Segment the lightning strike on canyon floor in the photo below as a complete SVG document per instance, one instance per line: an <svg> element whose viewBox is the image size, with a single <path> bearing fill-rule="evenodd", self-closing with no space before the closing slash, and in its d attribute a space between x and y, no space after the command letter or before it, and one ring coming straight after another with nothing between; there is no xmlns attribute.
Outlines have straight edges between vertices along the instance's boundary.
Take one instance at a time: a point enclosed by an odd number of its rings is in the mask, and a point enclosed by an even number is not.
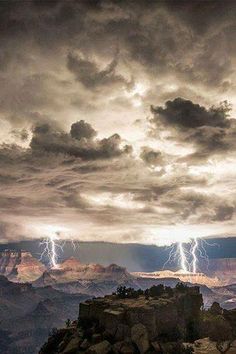
<svg viewBox="0 0 236 354"><path fill-rule="evenodd" d="M43 239L40 243L41 246L43 246L43 251L42 251L40 259L42 260L45 256L48 259L50 267L57 268L58 264L58 260L59 254L63 252L63 244L61 244L57 233L54 234L49 236Z"/></svg>
<svg viewBox="0 0 236 354"><path fill-rule="evenodd" d="M213 247L219 247L219 245L215 243L209 243L205 240L201 238L194 237L189 248L187 244L181 242L172 245L168 247L169 253L167 261L162 265L164 270L168 264L178 264L184 273L196 274L202 271L199 268L199 263L200 265L199 259L203 260L207 270L208 269L209 263L209 258L207 253L206 246Z"/></svg>

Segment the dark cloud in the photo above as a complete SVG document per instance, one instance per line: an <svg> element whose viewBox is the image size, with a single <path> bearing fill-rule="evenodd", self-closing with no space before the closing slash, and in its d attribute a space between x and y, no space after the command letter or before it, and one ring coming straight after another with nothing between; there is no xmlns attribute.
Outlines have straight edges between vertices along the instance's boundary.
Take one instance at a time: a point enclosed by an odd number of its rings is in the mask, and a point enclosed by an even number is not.
<svg viewBox="0 0 236 354"><path fill-rule="evenodd" d="M190 146L194 144L195 152L184 158L182 160L194 161L206 159L213 154L222 154L227 151L234 151L236 147L234 139L236 132L235 119L229 119L229 113L231 109L230 105L226 102L221 103L219 106L214 106L208 109L183 98L178 98L166 102L164 107L151 107L151 109L153 116L150 120L152 127L151 133L153 136L162 130L166 130L169 135L168 139L183 143Z"/></svg>
<svg viewBox="0 0 236 354"><path fill-rule="evenodd" d="M140 154L140 158L149 165L158 166L163 166L164 164L164 159L163 155L160 151L156 151L149 147L143 147L141 152Z"/></svg>
<svg viewBox="0 0 236 354"><path fill-rule="evenodd" d="M75 75L76 80L80 81L84 86L90 89L94 89L107 85L119 83L122 84L127 84L126 80L122 76L115 73L116 68L118 63L116 58L111 61L106 67L105 69L100 70L94 62L87 60L81 58L70 53L67 58L67 66L70 71Z"/></svg>
<svg viewBox="0 0 236 354"><path fill-rule="evenodd" d="M229 121L226 119L229 107L227 106L227 102L225 105L218 108L213 108L207 109L204 107L194 103L192 101L184 99L179 97L171 101L167 101L164 108L160 106L158 107L151 107L151 110L155 117L153 118L152 122L158 124L158 120L163 120L164 124L171 125L182 128L198 128L204 126L216 127L220 127L224 128L229 126Z"/></svg>
<svg viewBox="0 0 236 354"><path fill-rule="evenodd" d="M231 201L226 201L225 199L214 194L201 193L194 191L194 187L188 191L174 189L166 194L163 203L166 207L171 208L175 211L176 215L175 214L176 221L184 222L189 222L195 224L199 224L221 222L230 221L233 217L235 207Z"/></svg>
<svg viewBox="0 0 236 354"><path fill-rule="evenodd" d="M0 2L0 37L1 43L0 66L4 69L0 74L1 91L0 98L2 116L14 125L22 125L29 122L35 124L33 114L52 116L57 112L64 110L69 111L78 107L90 113L92 108L98 111L103 110L107 91L117 105L112 108L127 108L131 100L124 95L120 97L117 92L121 93L131 85L147 76L153 88L157 84L165 85L164 81L170 82L177 79L179 88L198 84L203 86L202 97L207 88L220 92L232 89L234 70L235 43L233 35L235 28L234 21L235 3L231 1L224 3L195 1L178 3L174 1L152 1L147 5L145 1L119 2L115 1L41 1L28 1L23 8L18 1ZM66 124L65 118L60 117L61 125ZM68 69L74 76L68 77Z"/></svg>
<svg viewBox="0 0 236 354"><path fill-rule="evenodd" d="M97 133L92 127L89 123L87 123L83 120L81 120L77 122L72 124L71 126L70 135L74 138L78 140L82 139L83 138L90 139L96 136L97 134Z"/></svg>
<svg viewBox="0 0 236 354"><path fill-rule="evenodd" d="M41 151L58 154L66 154L86 160L101 159L112 158L131 153L132 149L128 144L121 148L122 139L117 133L107 138L101 139L94 139L96 132L91 126L91 125L83 121L72 124L70 134L55 129L48 124L39 125L34 128L33 135L30 145L32 150Z"/></svg>
<svg viewBox="0 0 236 354"><path fill-rule="evenodd" d="M224 22L228 23L233 20L234 12L236 9L235 0L228 0L224 3L219 1L207 1L203 2L200 0L190 2L187 0L183 0L177 4L175 0L169 0L164 3L169 10L169 11L175 14L192 29L197 33L203 35L210 27L214 26L220 22Z"/></svg>
<svg viewBox="0 0 236 354"><path fill-rule="evenodd" d="M213 219L215 221L224 221L231 220L233 216L235 208L233 206L225 205L221 205L216 209L216 213Z"/></svg>

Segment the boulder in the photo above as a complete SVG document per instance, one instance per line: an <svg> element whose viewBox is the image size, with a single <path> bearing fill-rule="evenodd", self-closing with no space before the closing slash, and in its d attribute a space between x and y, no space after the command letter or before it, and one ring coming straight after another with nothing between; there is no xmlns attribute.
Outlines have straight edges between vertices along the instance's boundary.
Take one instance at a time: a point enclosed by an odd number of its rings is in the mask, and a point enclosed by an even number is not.
<svg viewBox="0 0 236 354"><path fill-rule="evenodd" d="M134 354L135 352L134 347L130 344L127 343L123 346L122 347L120 351L121 354Z"/></svg>
<svg viewBox="0 0 236 354"><path fill-rule="evenodd" d="M100 325L104 326L106 330L110 335L114 336L117 331L118 326L121 322L122 323L124 316L124 312L122 309L121 311L117 309L106 309L105 311L104 309L102 316L101 315Z"/></svg>
<svg viewBox="0 0 236 354"><path fill-rule="evenodd" d="M118 341L122 341L126 338L129 338L131 335L131 331L129 326L121 323L122 324L118 324L115 334L115 340Z"/></svg>
<svg viewBox="0 0 236 354"><path fill-rule="evenodd" d="M139 323L143 324L146 328L148 332L150 338L155 338L157 334L156 321L156 316L153 307L145 305L143 302L143 306L140 306L128 308L126 316L128 325L131 327L136 324L140 324Z"/></svg>
<svg viewBox="0 0 236 354"><path fill-rule="evenodd" d="M131 342L125 341L118 341L120 342L116 342L113 346L113 350L115 353L124 354L134 354L135 352L135 350Z"/></svg>
<svg viewBox="0 0 236 354"><path fill-rule="evenodd" d="M64 339L62 342L61 341L58 347L59 352L63 351L67 345L67 343Z"/></svg>
<svg viewBox="0 0 236 354"><path fill-rule="evenodd" d="M203 339L196 340L194 343L194 353L199 354L219 354L219 352L216 347L216 343L212 341L211 342L209 338L201 338ZM236 342L234 346L234 343L233 343L231 348L227 351L227 354L235 354L236 352Z"/></svg>
<svg viewBox="0 0 236 354"><path fill-rule="evenodd" d="M152 342L151 344L155 351L155 352L160 353L162 352L161 347L159 343L155 341L156 342Z"/></svg>
<svg viewBox="0 0 236 354"><path fill-rule="evenodd" d="M160 352L167 354L178 353L182 353L184 348L182 344L183 343L177 342L164 342L166 343L161 343L161 347L162 351Z"/></svg>
<svg viewBox="0 0 236 354"><path fill-rule="evenodd" d="M146 353L149 348L149 342L148 333L146 327L142 324L141 323L134 325L131 329L131 338L138 348L141 354Z"/></svg>
<svg viewBox="0 0 236 354"><path fill-rule="evenodd" d="M107 341L105 340L88 348L88 351L87 349L86 354L108 354L111 349L111 344Z"/></svg>
<svg viewBox="0 0 236 354"><path fill-rule="evenodd" d="M65 348L62 353L65 354L72 354L76 353L79 348L79 346L81 342L81 338L75 337L73 337L70 341Z"/></svg>
<svg viewBox="0 0 236 354"><path fill-rule="evenodd" d="M89 346L89 343L87 339L84 339L80 346L80 347L82 350L86 350Z"/></svg>

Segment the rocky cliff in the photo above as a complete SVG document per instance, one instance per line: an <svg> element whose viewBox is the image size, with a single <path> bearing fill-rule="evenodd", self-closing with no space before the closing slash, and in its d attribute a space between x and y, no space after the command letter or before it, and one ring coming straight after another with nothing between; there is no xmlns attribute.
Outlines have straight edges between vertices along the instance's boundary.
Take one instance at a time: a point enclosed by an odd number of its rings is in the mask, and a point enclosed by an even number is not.
<svg viewBox="0 0 236 354"><path fill-rule="evenodd" d="M112 264L106 267L98 264L86 264L80 263L80 261L74 258L70 258L56 267L44 272L40 278L35 282L34 286L43 286L55 284L63 284L81 281L97 281L122 281L128 280L133 278L131 274L129 274L125 268L114 264Z"/></svg>
<svg viewBox="0 0 236 354"><path fill-rule="evenodd" d="M0 253L0 274L5 276L12 281L19 282L31 282L35 280L41 276L46 269L42 263L32 256L30 252L22 251L23 250L18 251L6 250Z"/></svg>
<svg viewBox="0 0 236 354"><path fill-rule="evenodd" d="M149 272L133 272L132 275L142 278L151 278L155 279L166 278L176 278L184 282L189 282L189 283L205 285L210 287L219 286L221 285L221 283L217 277L210 277L200 272L195 273L191 272L186 272L182 270L176 271L176 272L169 270L161 270L163 271Z"/></svg>
<svg viewBox="0 0 236 354"><path fill-rule="evenodd" d="M125 353L129 354L140 353L191 353L183 345L183 340L194 340L198 338L198 332L200 320L200 309L202 305L202 297L197 286L190 288L181 286L174 289L162 287L154 287L144 293L141 291L136 292L132 289L128 289L122 288L120 293L90 300L80 304L79 315L79 321L74 323L72 327L68 328L67 333L62 330L55 333L43 347L39 354L48 354L61 353L66 354L81 353L84 351L88 354Z"/></svg>
<svg viewBox="0 0 236 354"><path fill-rule="evenodd" d="M209 261L208 270L208 274L214 277L217 277L224 284L231 284L236 283L236 258L217 258L215 259L210 259Z"/></svg>

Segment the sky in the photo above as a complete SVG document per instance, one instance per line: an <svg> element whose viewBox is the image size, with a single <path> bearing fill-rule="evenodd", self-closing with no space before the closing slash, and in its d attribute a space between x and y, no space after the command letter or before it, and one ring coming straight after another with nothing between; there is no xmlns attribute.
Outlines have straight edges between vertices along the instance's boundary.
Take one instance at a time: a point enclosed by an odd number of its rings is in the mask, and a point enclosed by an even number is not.
<svg viewBox="0 0 236 354"><path fill-rule="evenodd" d="M117 1L88 0L84 1L33 1L0 1L0 242L4 243L27 239L36 239L53 234L61 238L72 238L77 240L151 244L162 246L178 241L187 241L195 237L235 237L236 173L236 76L235 72L236 52L236 1Z"/></svg>

